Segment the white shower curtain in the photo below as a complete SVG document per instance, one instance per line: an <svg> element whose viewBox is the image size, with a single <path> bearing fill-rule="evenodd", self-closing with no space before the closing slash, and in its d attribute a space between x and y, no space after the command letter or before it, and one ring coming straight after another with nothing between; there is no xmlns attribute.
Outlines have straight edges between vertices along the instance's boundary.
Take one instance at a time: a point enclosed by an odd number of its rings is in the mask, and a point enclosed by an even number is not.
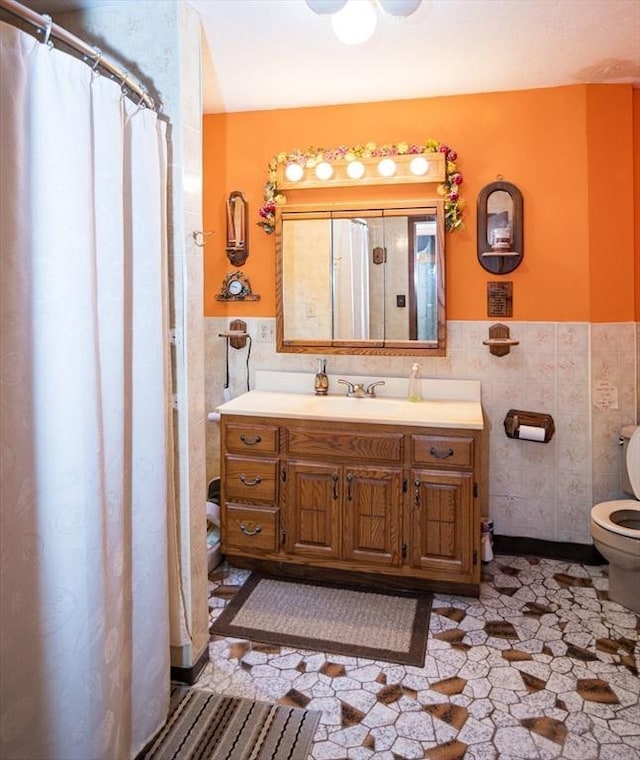
<svg viewBox="0 0 640 760"><path fill-rule="evenodd" d="M38 760L125 760L134 756L165 720L169 687L169 651L167 569L168 452L165 205L166 145L163 126L152 111L141 109L121 95L119 86L70 56L47 47L13 27L0 22L0 242L1 248L0 505L0 758Z"/></svg>

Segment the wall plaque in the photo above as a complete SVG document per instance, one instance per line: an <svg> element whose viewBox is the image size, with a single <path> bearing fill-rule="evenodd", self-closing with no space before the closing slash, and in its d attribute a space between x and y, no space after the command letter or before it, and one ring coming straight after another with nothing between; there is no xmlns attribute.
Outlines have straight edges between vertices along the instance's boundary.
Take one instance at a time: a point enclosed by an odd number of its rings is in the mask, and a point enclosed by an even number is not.
<svg viewBox="0 0 640 760"><path fill-rule="evenodd" d="M487 317L513 317L513 282L487 282Z"/></svg>

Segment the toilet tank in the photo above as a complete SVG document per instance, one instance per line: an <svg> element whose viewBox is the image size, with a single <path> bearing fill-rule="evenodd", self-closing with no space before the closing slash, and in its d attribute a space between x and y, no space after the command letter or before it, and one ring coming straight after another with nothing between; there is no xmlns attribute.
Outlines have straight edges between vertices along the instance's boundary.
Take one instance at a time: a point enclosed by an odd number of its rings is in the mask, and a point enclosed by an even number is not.
<svg viewBox="0 0 640 760"><path fill-rule="evenodd" d="M623 447L622 487L622 490L626 493L639 499L640 497L634 488L634 484L631 481L631 467L637 469L638 465L636 461L637 457L637 451L635 458L629 455L629 444L632 437L636 431L640 431L640 426L629 425L622 428L621 435L621 440ZM640 473L633 473L634 483L638 480ZM636 449L639 447L637 442L634 444Z"/></svg>

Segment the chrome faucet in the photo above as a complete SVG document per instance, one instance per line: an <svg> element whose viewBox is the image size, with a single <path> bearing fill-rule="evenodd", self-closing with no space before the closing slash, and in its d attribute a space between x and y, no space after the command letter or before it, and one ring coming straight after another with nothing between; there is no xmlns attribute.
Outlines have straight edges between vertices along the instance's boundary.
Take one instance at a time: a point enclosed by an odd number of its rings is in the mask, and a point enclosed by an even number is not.
<svg viewBox="0 0 640 760"><path fill-rule="evenodd" d="M377 381L372 383L367 386L365 392L368 397L375 398L376 396L375 388L378 386L382 386L386 384L384 380L380 380L382 381Z"/></svg>
<svg viewBox="0 0 640 760"><path fill-rule="evenodd" d="M337 383L348 385L347 396L350 397L364 398L366 394L364 385L360 383L355 383L355 384L343 379L338 379Z"/></svg>
<svg viewBox="0 0 640 760"><path fill-rule="evenodd" d="M370 384L366 387L360 383L352 383L343 379L338 379L337 382L348 386L347 395L348 397L363 398L367 397L370 398L375 398L376 395L375 390L376 386L385 385L385 381L378 381Z"/></svg>

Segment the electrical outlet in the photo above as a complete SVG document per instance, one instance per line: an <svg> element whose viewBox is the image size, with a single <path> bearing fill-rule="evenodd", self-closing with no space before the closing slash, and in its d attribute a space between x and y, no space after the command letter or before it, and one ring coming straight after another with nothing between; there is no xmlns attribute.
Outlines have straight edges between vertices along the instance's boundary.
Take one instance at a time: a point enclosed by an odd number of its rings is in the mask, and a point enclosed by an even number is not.
<svg viewBox="0 0 640 760"><path fill-rule="evenodd" d="M274 321L272 320L259 320L257 327L257 336L256 338L257 342L275 342Z"/></svg>

